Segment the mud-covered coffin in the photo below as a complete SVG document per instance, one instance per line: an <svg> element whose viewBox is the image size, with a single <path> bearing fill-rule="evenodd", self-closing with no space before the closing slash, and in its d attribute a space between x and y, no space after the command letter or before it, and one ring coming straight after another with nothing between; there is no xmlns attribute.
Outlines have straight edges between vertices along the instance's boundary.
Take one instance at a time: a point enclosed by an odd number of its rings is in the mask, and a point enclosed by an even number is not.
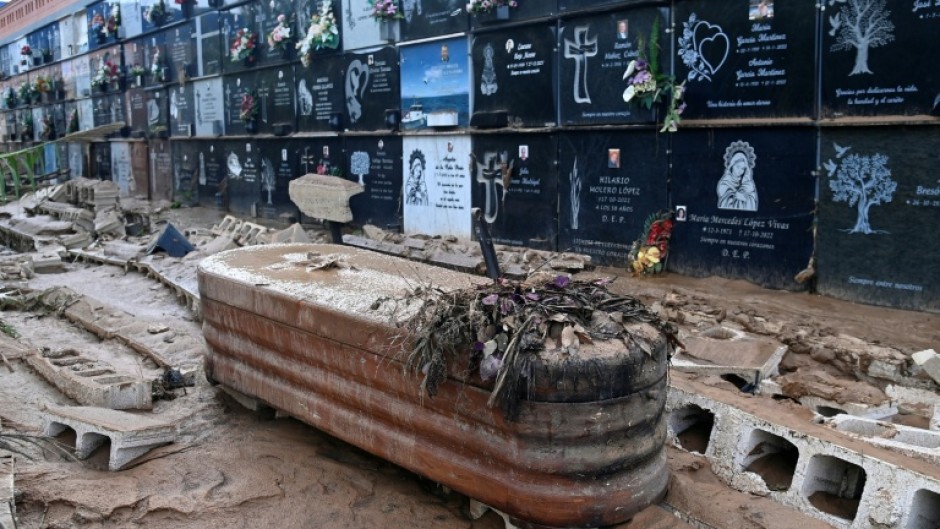
<svg viewBox="0 0 940 529"><path fill-rule="evenodd" d="M522 403L518 417L510 422L499 409L486 407L492 385L481 382L477 373L451 361L447 378L433 398L420 394L421 375L402 369L407 339L397 325L415 307L393 301L415 287L432 285L445 290L473 287L485 279L348 247L304 244L247 247L214 255L200 264L199 281L205 336L208 343L207 374L212 380L258 399L324 431L499 510L528 525L556 527L598 527L623 522L662 496L669 481L664 450L667 355L666 338L646 323L634 327L652 346L651 351L627 350L622 341L596 342L572 357L545 350L533 365L534 388ZM308 252L341 256L337 268L308 270Z"/></svg>

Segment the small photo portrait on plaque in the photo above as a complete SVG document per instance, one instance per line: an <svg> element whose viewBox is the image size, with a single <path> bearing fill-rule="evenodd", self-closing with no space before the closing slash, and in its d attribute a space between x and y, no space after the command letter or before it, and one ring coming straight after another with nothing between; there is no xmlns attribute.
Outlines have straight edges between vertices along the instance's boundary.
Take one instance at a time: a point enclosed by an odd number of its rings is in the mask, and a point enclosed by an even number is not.
<svg viewBox="0 0 940 529"><path fill-rule="evenodd" d="M685 222L687 219L687 206L683 205L677 205L675 209L675 220L679 222Z"/></svg>
<svg viewBox="0 0 940 529"><path fill-rule="evenodd" d="M608 150L608 162L607 167L613 169L619 169L621 166L621 153L619 148L612 148Z"/></svg>
<svg viewBox="0 0 940 529"><path fill-rule="evenodd" d="M772 19L774 15L774 0L749 0L749 20L760 21Z"/></svg>
<svg viewBox="0 0 940 529"><path fill-rule="evenodd" d="M626 19L621 19L617 21L616 28L617 36L617 40L629 40L629 21Z"/></svg>
<svg viewBox="0 0 940 529"><path fill-rule="evenodd" d="M442 45L441 48L441 62L444 63L448 63L450 59L449 54L449 49L447 45Z"/></svg>
<svg viewBox="0 0 940 529"><path fill-rule="evenodd" d="M512 53L515 48L515 44L513 39L509 39L508 38L505 44L505 48L507 53Z"/></svg>
<svg viewBox="0 0 940 529"><path fill-rule="evenodd" d="M529 149L528 145L520 145L519 148L519 156L520 160L525 161L528 159L529 153Z"/></svg>

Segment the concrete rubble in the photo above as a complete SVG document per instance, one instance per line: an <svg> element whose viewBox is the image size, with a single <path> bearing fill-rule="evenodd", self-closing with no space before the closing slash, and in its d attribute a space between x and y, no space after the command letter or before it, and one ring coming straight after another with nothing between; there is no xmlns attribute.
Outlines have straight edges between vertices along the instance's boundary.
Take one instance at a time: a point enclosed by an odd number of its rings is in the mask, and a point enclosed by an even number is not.
<svg viewBox="0 0 940 529"><path fill-rule="evenodd" d="M141 415L95 407L67 407L49 406L43 413L44 424L43 434L48 437L55 437L69 428L75 431L75 456L84 460L106 441L110 441L109 470L114 471L120 470L133 460L155 448L177 441L177 425L161 422Z"/></svg>
<svg viewBox="0 0 940 529"><path fill-rule="evenodd" d="M14 485L15 473L15 461L13 455L2 455L0 458L0 528L16 528L15 491Z"/></svg>
<svg viewBox="0 0 940 529"><path fill-rule="evenodd" d="M84 405L115 409L137 409L148 410L152 408L152 383L130 373L118 373L114 367L88 354L71 349L64 349L57 351L48 351L36 352L24 359L41 376L67 396Z"/></svg>

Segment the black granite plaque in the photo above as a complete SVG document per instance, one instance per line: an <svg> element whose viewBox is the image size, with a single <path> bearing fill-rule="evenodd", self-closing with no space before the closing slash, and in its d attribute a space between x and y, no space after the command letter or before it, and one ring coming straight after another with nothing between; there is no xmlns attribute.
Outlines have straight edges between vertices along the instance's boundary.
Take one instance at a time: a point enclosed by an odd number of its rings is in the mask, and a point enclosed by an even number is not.
<svg viewBox="0 0 940 529"><path fill-rule="evenodd" d="M555 162L558 150L556 137L548 135L533 135L507 134L503 135L482 135L474 138L471 171L473 175L473 206L481 209L494 241L501 244L532 247L547 250L555 250L558 233L558 169Z"/></svg>
<svg viewBox="0 0 940 529"><path fill-rule="evenodd" d="M471 26L474 30L488 28L498 24L518 23L528 20L548 18L558 14L557 0L523 0L516 3L518 7L510 7L501 11L495 10L488 13L481 13L471 14L469 18Z"/></svg>
<svg viewBox="0 0 940 529"><path fill-rule="evenodd" d="M295 44L298 39L298 22L293 0L268 0L260 3L261 9L258 15L258 22L261 28L261 49L258 56L264 64L273 64L292 60L296 57L295 50ZM289 30L289 39L277 41L270 37L273 31L283 23Z"/></svg>
<svg viewBox="0 0 940 529"><path fill-rule="evenodd" d="M102 180L111 180L111 146L109 142L98 142L90 144L91 178Z"/></svg>
<svg viewBox="0 0 940 529"><path fill-rule="evenodd" d="M380 130L386 128L386 111L400 109L400 73L397 50L393 47L386 47L381 49L364 53L347 53L344 81L345 105L345 127L350 130Z"/></svg>
<svg viewBox="0 0 940 529"><path fill-rule="evenodd" d="M225 142L225 163L227 198L227 209L237 215L251 216L259 205L261 185L261 159L257 142L252 140Z"/></svg>
<svg viewBox="0 0 940 529"><path fill-rule="evenodd" d="M469 16L466 11L466 0L402 0L402 10L405 16L401 21L401 32L402 40L412 40L468 31L469 23Z"/></svg>
<svg viewBox="0 0 940 529"><path fill-rule="evenodd" d="M149 141L150 178L149 189L151 199L156 200L163 199L168 200L172 200L173 194L173 158L169 140L158 139Z"/></svg>
<svg viewBox="0 0 940 529"><path fill-rule="evenodd" d="M197 51L201 70L199 75L214 75L221 72L221 67L224 56L222 44L220 20L220 13L216 11L210 11L198 17L197 22L198 43Z"/></svg>
<svg viewBox="0 0 940 529"><path fill-rule="evenodd" d="M245 124L240 117L243 100L246 94L252 94L256 101L260 101L256 83L256 74L252 72L246 72L238 75L226 76L223 80L223 88L225 105L224 114L226 133L230 135L246 134ZM256 122L260 119L260 102Z"/></svg>
<svg viewBox="0 0 940 529"><path fill-rule="evenodd" d="M51 115L54 128L57 137L61 137L65 135L67 130L67 118L66 103L59 102L52 105L51 110Z"/></svg>
<svg viewBox="0 0 940 529"><path fill-rule="evenodd" d="M940 129L920 127L873 127L852 129L823 129L821 156L820 196L816 254L819 292L848 300L915 310L940 311L940 248L937 244L935 227L940 225L940 180L935 169L940 165L940 155L936 147L940 142Z"/></svg>
<svg viewBox="0 0 940 529"><path fill-rule="evenodd" d="M192 141L173 141L172 145L173 167L173 200L178 203L188 205L198 204L199 159L199 143Z"/></svg>
<svg viewBox="0 0 940 529"><path fill-rule="evenodd" d="M58 24L54 23L37 30L27 35L27 43L33 51L34 61L38 63L40 60L44 64L60 59L60 40ZM12 55L17 56L19 51L11 45L10 51Z"/></svg>
<svg viewBox="0 0 940 529"><path fill-rule="evenodd" d="M341 125L345 108L343 87L345 78L344 72L345 60L343 56L323 56L316 59L309 68L297 67L295 74L297 86L296 90L298 130L303 131L331 131L330 120L338 120ZM335 117L338 113L339 119Z"/></svg>
<svg viewBox="0 0 940 529"><path fill-rule="evenodd" d="M178 25L164 33L168 58L169 73L171 82L181 81L193 77L196 69L195 36L194 22L191 21L185 24Z"/></svg>
<svg viewBox="0 0 940 529"><path fill-rule="evenodd" d="M319 14L322 6L329 4L329 8L334 17L338 34L335 49L327 46L322 46L318 50L315 46L312 52L314 56L329 55L340 53L343 48L343 38L341 17L343 16L341 9L341 0L295 0L296 17L295 21L296 25L296 34L299 41L304 38L308 31L311 24L312 17ZM301 50L297 50L295 56L299 57Z"/></svg>
<svg viewBox="0 0 940 529"><path fill-rule="evenodd" d="M815 160L815 132L810 129L777 128L773 129L739 129L687 130L673 138L671 201L677 214L668 269L692 276L720 275L724 277L745 279L767 287L793 290L803 288L792 278L807 265L813 246L812 228L816 179L813 175Z"/></svg>
<svg viewBox="0 0 940 529"><path fill-rule="evenodd" d="M200 205L210 207L224 207L223 183L227 184L227 154L224 144L215 141L209 142L203 141L198 143L199 147L196 164L197 172L198 197Z"/></svg>
<svg viewBox="0 0 940 529"><path fill-rule="evenodd" d="M124 121L123 95L119 93L99 96L93 98L93 122L96 127L113 123Z"/></svg>
<svg viewBox="0 0 940 529"><path fill-rule="evenodd" d="M142 0L137 6L140 11L142 23L142 31L145 33L153 31L184 19L180 4L176 4L174 0ZM163 3L162 9L158 5L159 1Z"/></svg>
<svg viewBox="0 0 940 529"><path fill-rule="evenodd" d="M220 18L222 45L222 69L224 73L242 72L257 67L262 58L264 37L261 33L260 25L257 21L260 8L257 4L249 3L220 12ZM238 34L241 30L246 30L254 35L254 42L253 51L244 58L240 59L232 53L232 46Z"/></svg>
<svg viewBox="0 0 940 529"><path fill-rule="evenodd" d="M147 86L158 86L173 81L168 53L165 44L165 33L158 33L146 37L143 41L145 74L144 79Z"/></svg>
<svg viewBox="0 0 940 529"><path fill-rule="evenodd" d="M676 20L677 26L676 79L686 80L685 100L688 105L683 117L694 118L808 117L813 115L815 86L814 35L817 9L813 2L786 2L767 0L744 0L718 3L705 0L688 0L677 4Z"/></svg>
<svg viewBox="0 0 940 529"><path fill-rule="evenodd" d="M296 161L296 166L300 176L308 174L326 174L338 176L342 176L344 160L342 142L338 137L312 137L291 143L292 153Z"/></svg>
<svg viewBox="0 0 940 529"><path fill-rule="evenodd" d="M146 97L147 119L147 129L149 137L165 137L169 135L169 117L167 97L167 91L160 89L146 90L145 97Z"/></svg>
<svg viewBox="0 0 940 529"><path fill-rule="evenodd" d="M147 94L143 88L130 88L125 93L127 113L129 120L128 124L133 131L147 132L148 128L148 115Z"/></svg>
<svg viewBox="0 0 940 529"><path fill-rule="evenodd" d="M195 113L194 88L192 84L183 84L169 88L169 108L170 134L173 136L182 136L186 137L195 135Z"/></svg>
<svg viewBox="0 0 940 529"><path fill-rule="evenodd" d="M300 176L298 166L299 159L295 152L307 141L288 140L266 140L258 143L261 160L261 180L260 184L261 196L258 214L263 217L270 218L277 218L282 214L287 214L299 219L298 209L289 198L289 181ZM313 142L312 148L316 148L318 142Z"/></svg>
<svg viewBox="0 0 940 529"><path fill-rule="evenodd" d="M652 3L648 0L558 0L558 8L563 13L585 10L591 10L615 5L620 6L636 4L647 4ZM666 4L661 1L657 3Z"/></svg>
<svg viewBox="0 0 940 529"><path fill-rule="evenodd" d="M630 62L644 55L652 62L651 49L658 40L660 71L667 71L671 45L663 30L668 26L668 8L645 7L625 11L563 21L559 40L560 102L561 120L563 124L576 124L641 123L654 121L654 111L646 109L637 102L625 103L623 95L628 83L623 77ZM655 33L660 37L650 38Z"/></svg>
<svg viewBox="0 0 940 529"><path fill-rule="evenodd" d="M470 123L479 126L490 126L501 119L494 115L505 113L509 125L514 126L550 126L556 123L554 79L555 45L555 26L541 25L525 28L478 34L473 40L472 51L473 64L474 116Z"/></svg>
<svg viewBox="0 0 940 529"><path fill-rule="evenodd" d="M346 178L357 182L365 187L365 192L352 198L350 202L355 222L359 224L372 224L385 228L390 226L401 227L403 214L401 197L402 179L402 139L396 136L377 136L375 137L348 137L346 141Z"/></svg>
<svg viewBox="0 0 940 529"><path fill-rule="evenodd" d="M295 109L293 68L290 64L262 70L257 72L257 91L259 99L259 131L267 133L274 132L276 128L285 133L295 130Z"/></svg>
<svg viewBox="0 0 940 529"><path fill-rule="evenodd" d="M86 8L87 34L88 49L91 50L104 46L112 45L116 40L116 31L108 32L109 26L108 22L110 18L117 14L117 9L110 4L107 0L90 5ZM114 20L112 18L111 30L116 29L113 24Z"/></svg>
<svg viewBox="0 0 940 529"><path fill-rule="evenodd" d="M940 40L936 36L940 26L940 4L934 0L842 0L827 8L823 22L822 57L822 113L824 117L929 114L940 115L940 78L936 66L940 48Z"/></svg>
<svg viewBox="0 0 940 529"><path fill-rule="evenodd" d="M667 209L667 144L651 131L636 132L563 134L559 138L559 164L558 195L560 216L558 250L590 254L598 264L624 266L633 241L639 237L647 218L652 214Z"/></svg>

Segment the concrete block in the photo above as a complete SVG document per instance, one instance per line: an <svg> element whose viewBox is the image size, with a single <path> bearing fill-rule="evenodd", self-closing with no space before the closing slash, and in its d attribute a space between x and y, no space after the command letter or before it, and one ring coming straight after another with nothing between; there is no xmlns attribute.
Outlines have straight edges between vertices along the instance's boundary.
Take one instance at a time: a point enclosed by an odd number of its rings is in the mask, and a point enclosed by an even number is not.
<svg viewBox="0 0 940 529"><path fill-rule="evenodd" d="M667 406L669 435L677 446L683 447L680 437L692 427L714 421L708 432L704 454L715 474L723 481L738 490L766 496L782 504L796 508L839 529L907 528L926 529L940 523L940 468L916 460L909 456L808 421L793 413L781 413L782 405L768 399L748 398L702 384L678 372L672 379ZM767 464L777 467L765 476L780 476L782 470L781 459L793 468L789 486L779 482L769 486L760 466L753 463L765 453L785 455L767 459Z"/></svg>
<svg viewBox="0 0 940 529"><path fill-rule="evenodd" d="M295 223L283 230L274 232L267 235L262 242L267 244L290 243L310 243L311 241L299 223Z"/></svg>
<svg viewBox="0 0 940 529"><path fill-rule="evenodd" d="M268 229L267 227L257 224L245 221L240 224L233 238L234 238L235 242L243 246L248 246L260 244L262 243L262 237L267 233Z"/></svg>
<svg viewBox="0 0 940 529"><path fill-rule="evenodd" d="M883 419L898 414L898 409L890 401L880 405L872 405L861 403L847 402L841 403L820 397L814 396L804 396L799 399L800 404L807 408L813 410L824 417L833 417L842 414L875 420Z"/></svg>
<svg viewBox="0 0 940 529"><path fill-rule="evenodd" d="M75 454L78 458L84 459L90 456L96 449L110 439L111 447L109 465L111 471L119 470L134 459L159 446L175 442L178 434L176 425L158 421L144 416L102 408L86 407L49 407L43 412L44 426L44 435L53 437L61 433L67 428L72 428L76 434Z"/></svg>
<svg viewBox="0 0 940 529"><path fill-rule="evenodd" d="M430 257L429 262L436 265L461 271L477 274L481 274L485 269L485 263L482 257L459 254L441 251L437 251Z"/></svg>
<svg viewBox="0 0 940 529"><path fill-rule="evenodd" d="M234 234L241 223L241 221L235 217L230 215L226 215L219 224L211 228L211 233L215 235L230 234Z"/></svg>
<svg viewBox="0 0 940 529"><path fill-rule="evenodd" d="M844 415L840 415L827 420L826 424L840 431L851 433L865 439L869 443L916 458L927 460L934 464L940 464L940 432L931 431L887 422Z"/></svg>
<svg viewBox="0 0 940 529"><path fill-rule="evenodd" d="M348 245L397 256L405 256L407 251L406 247L402 245L385 241L381 241L359 236L347 234L343 236L343 243Z"/></svg>
<svg viewBox="0 0 940 529"><path fill-rule="evenodd" d="M152 409L152 383L134 375L118 373L111 365L89 357L71 349L67 349L48 356L33 354L25 357L26 362L50 383L66 395L84 405L115 409Z"/></svg>

